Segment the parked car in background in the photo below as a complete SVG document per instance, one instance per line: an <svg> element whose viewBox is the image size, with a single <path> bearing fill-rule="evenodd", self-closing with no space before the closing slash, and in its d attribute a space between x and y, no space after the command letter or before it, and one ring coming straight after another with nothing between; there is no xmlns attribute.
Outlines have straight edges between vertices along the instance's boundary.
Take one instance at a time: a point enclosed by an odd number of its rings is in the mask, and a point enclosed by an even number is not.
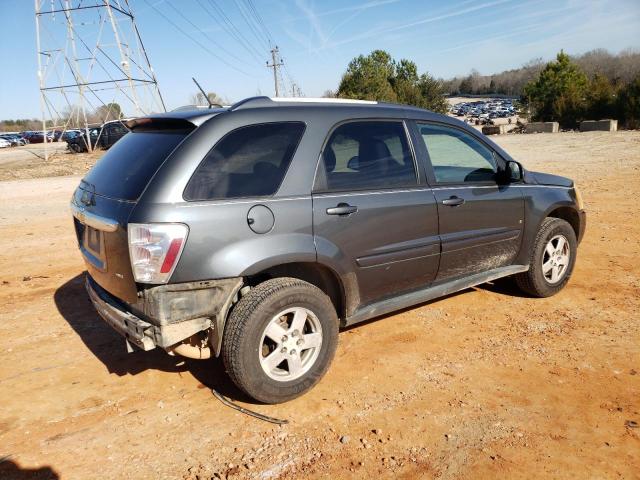
<svg viewBox="0 0 640 480"><path fill-rule="evenodd" d="M7 148L11 147L11 142L3 138L0 138L0 148Z"/></svg>
<svg viewBox="0 0 640 480"><path fill-rule="evenodd" d="M453 116L461 116L465 117L464 121L474 123L477 125L485 123L496 118L508 118L516 115L516 111L511 99L503 99L496 98L486 101L461 102L452 106L450 111Z"/></svg>
<svg viewBox="0 0 640 480"><path fill-rule="evenodd" d="M94 150L96 148L108 149L129 132L129 128L125 125L126 119L107 122L100 127L95 127L89 130L89 140L86 133L78 130L76 134L66 140L68 149L76 153L87 151L90 144Z"/></svg>
<svg viewBox="0 0 640 480"><path fill-rule="evenodd" d="M61 136L61 140L66 142L70 139L82 134L82 131L78 129L71 129L63 132Z"/></svg>
<svg viewBox="0 0 640 480"><path fill-rule="evenodd" d="M25 132L25 137L28 141L30 143L43 143L45 137L43 132L39 131L27 131L29 132Z"/></svg>
<svg viewBox="0 0 640 480"><path fill-rule="evenodd" d="M0 134L0 138L2 138L10 142L11 146L22 146L27 144L26 140L19 135L17 134Z"/></svg>

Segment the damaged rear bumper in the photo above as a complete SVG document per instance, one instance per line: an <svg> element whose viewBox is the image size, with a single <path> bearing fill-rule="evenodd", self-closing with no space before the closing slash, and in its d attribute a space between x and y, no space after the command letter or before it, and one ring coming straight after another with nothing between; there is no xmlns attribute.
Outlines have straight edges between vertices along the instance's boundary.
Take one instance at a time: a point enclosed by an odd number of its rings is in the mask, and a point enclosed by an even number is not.
<svg viewBox="0 0 640 480"><path fill-rule="evenodd" d="M88 273L85 286L92 303L101 317L130 343L145 351L159 347L167 349L200 332L211 329L211 339L216 356L219 352L226 314L235 295L242 285L241 279L226 279L155 287L141 292L139 301L134 305L126 304L102 288Z"/></svg>

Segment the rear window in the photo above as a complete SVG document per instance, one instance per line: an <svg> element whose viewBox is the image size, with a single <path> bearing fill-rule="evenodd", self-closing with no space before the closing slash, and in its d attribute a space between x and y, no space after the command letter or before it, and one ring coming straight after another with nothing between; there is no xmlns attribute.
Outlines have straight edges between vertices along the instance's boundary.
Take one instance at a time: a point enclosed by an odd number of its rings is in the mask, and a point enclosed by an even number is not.
<svg viewBox="0 0 640 480"><path fill-rule="evenodd" d="M167 157L188 134L187 130L132 132L125 135L107 151L85 177L84 181L90 184L94 187L97 194L113 198L129 200L136 200L141 194L152 177Z"/></svg>
<svg viewBox="0 0 640 480"><path fill-rule="evenodd" d="M306 126L300 122L279 122L253 125L234 130L221 139L207 155L194 173L184 192L184 199L189 200L205 200L263 196L273 195L279 188Z"/></svg>

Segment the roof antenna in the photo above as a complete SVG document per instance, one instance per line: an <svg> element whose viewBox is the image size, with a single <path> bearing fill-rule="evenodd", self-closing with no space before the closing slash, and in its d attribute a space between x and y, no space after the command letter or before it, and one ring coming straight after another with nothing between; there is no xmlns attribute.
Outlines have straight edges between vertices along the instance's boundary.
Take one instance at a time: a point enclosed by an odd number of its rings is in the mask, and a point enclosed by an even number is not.
<svg viewBox="0 0 640 480"><path fill-rule="evenodd" d="M206 92L205 91L193 76L192 79L198 88L202 93L204 97L208 103L208 108L217 107L222 108L222 105L216 103L212 103L209 98Z"/></svg>

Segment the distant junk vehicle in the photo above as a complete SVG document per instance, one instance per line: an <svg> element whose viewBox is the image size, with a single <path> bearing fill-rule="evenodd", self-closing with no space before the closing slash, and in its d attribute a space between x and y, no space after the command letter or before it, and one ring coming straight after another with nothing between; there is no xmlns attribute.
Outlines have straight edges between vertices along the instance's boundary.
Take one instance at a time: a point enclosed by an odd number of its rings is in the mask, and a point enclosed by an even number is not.
<svg viewBox="0 0 640 480"><path fill-rule="evenodd" d="M492 119L499 118L506 118L517 115L512 99L505 99L493 98L485 101L481 100L457 103L450 108L450 113L455 116L460 117L468 117L468 121L478 124L483 124Z"/></svg>
<svg viewBox="0 0 640 480"><path fill-rule="evenodd" d="M11 147L17 146L21 146L26 145L27 142L21 135L17 134L0 134L0 138L5 140L9 142Z"/></svg>
<svg viewBox="0 0 640 480"><path fill-rule="evenodd" d="M103 125L90 128L89 133L89 139L87 139L87 135L85 131L77 130L69 131L74 133L69 133L66 138L67 146L69 150L75 153L85 152L89 150L89 145L91 145L91 149L101 148L107 150L131 130L125 125L126 119L122 120L116 120L104 123Z"/></svg>

